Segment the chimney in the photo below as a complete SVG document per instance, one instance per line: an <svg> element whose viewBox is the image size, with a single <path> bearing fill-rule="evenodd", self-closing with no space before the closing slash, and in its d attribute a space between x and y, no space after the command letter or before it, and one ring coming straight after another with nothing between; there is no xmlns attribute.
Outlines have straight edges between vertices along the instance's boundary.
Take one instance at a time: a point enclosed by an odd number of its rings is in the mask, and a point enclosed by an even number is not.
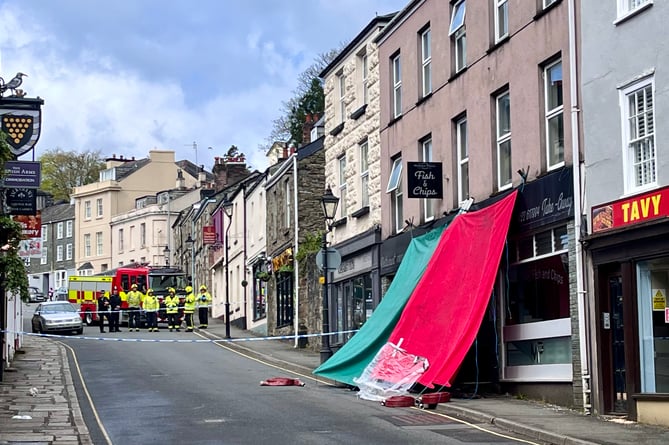
<svg viewBox="0 0 669 445"><path fill-rule="evenodd" d="M198 177L197 183L198 181L198 187L204 187L206 184L206 173L204 170L204 166L200 164L199 168Z"/></svg>
<svg viewBox="0 0 669 445"><path fill-rule="evenodd" d="M230 185L235 183L249 176L250 173L246 165L244 154L236 157L232 157L216 158L212 172L215 178L215 190L219 191Z"/></svg>
<svg viewBox="0 0 669 445"><path fill-rule="evenodd" d="M184 190L185 188L185 179L183 175L183 172L180 168L177 172L176 184L176 188L180 190Z"/></svg>
<svg viewBox="0 0 669 445"><path fill-rule="evenodd" d="M307 114L305 119L305 123L303 124L302 133L302 145L310 144L311 140L311 131L315 122L319 119L317 114L311 115L313 114Z"/></svg>

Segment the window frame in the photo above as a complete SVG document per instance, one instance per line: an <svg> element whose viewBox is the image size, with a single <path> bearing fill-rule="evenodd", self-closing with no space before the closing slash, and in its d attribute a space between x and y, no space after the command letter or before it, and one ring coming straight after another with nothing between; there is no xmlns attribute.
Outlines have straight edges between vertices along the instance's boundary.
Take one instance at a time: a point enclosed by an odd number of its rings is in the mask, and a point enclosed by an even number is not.
<svg viewBox="0 0 669 445"><path fill-rule="evenodd" d="M511 121L510 91L506 89L495 96L495 125L496 147L496 158L497 180L498 190L501 191L512 187L512 151L511 140L512 136ZM501 133L500 116L501 118L500 108L501 98L508 97L509 108L508 117L508 132ZM509 165L508 178L508 182L502 184L502 164L501 147L508 142L509 144L509 148L508 161Z"/></svg>
<svg viewBox="0 0 669 445"><path fill-rule="evenodd" d="M67 238L71 238L73 235L73 222L72 220L68 220L67 222L66 220L66 236Z"/></svg>
<svg viewBox="0 0 669 445"><path fill-rule="evenodd" d="M467 66L466 59L466 0L461 0L454 4L453 4L449 29L449 37L451 38L453 47L453 62L454 72L457 73L461 71ZM455 21L459 19L459 23ZM461 15L458 14L462 11Z"/></svg>
<svg viewBox="0 0 669 445"><path fill-rule="evenodd" d="M495 44L503 40L509 36L509 25L508 0L494 0L494 32ZM500 23L500 13L502 10L504 14L503 17L503 21L504 22ZM505 25L503 30L501 25Z"/></svg>
<svg viewBox="0 0 669 445"><path fill-rule="evenodd" d="M360 174L359 172L361 190L360 197L360 206L361 208L369 206L369 141L365 140L359 144L359 152Z"/></svg>
<svg viewBox="0 0 669 445"><path fill-rule="evenodd" d="M618 19L633 15L651 6L655 2L652 0L640 0L640 2L637 6L630 5L630 3L638 0L617 0L617 15Z"/></svg>
<svg viewBox="0 0 669 445"><path fill-rule="evenodd" d="M392 98L392 118L399 118L402 114L402 90L401 61L400 54L397 54L391 58L392 82L393 89Z"/></svg>
<svg viewBox="0 0 669 445"><path fill-rule="evenodd" d="M433 158L433 140L431 134L421 141L421 158L422 162L432 162ZM423 222L427 222L433 220L435 217L435 213L436 203L434 199L424 198L422 201L423 218Z"/></svg>
<svg viewBox="0 0 669 445"><path fill-rule="evenodd" d="M124 251L124 230L123 228L119 228L118 233L118 249L119 253L123 253Z"/></svg>
<svg viewBox="0 0 669 445"><path fill-rule="evenodd" d="M431 29L429 27L420 33L421 61L421 97L425 97L432 93L432 81L431 58Z"/></svg>
<svg viewBox="0 0 669 445"><path fill-rule="evenodd" d="M88 258L92 256L91 253L91 235L92 234L88 233L84 235L84 257Z"/></svg>
<svg viewBox="0 0 669 445"><path fill-rule="evenodd" d="M550 171L564 166L565 162L564 137L564 87L561 87L560 105L549 110L551 81L550 76L550 70L559 64L560 65L561 81L564 86L563 74L563 68L562 59L558 59L545 66L543 70L544 96L544 122L546 153L546 158L547 170ZM558 162L551 163L553 152L553 144L551 140L551 130L550 122L557 118L562 119L562 132L561 136L562 146L562 152L557 161Z"/></svg>
<svg viewBox="0 0 669 445"><path fill-rule="evenodd" d="M41 238L43 243L48 241L48 227L50 226L45 225L41 225Z"/></svg>
<svg viewBox="0 0 669 445"><path fill-rule="evenodd" d="M141 224L140 222L140 247L142 248L146 247L146 223L142 222Z"/></svg>
<svg viewBox="0 0 669 445"><path fill-rule="evenodd" d="M343 70L336 74L337 83L338 101L338 105L339 123L345 122L346 118L346 107L345 100L346 90L345 92L346 84L346 79Z"/></svg>
<svg viewBox="0 0 669 445"><path fill-rule="evenodd" d="M58 222L56 226L57 239L62 239L64 231L63 222Z"/></svg>
<svg viewBox="0 0 669 445"><path fill-rule="evenodd" d="M92 217L92 211L91 202L90 200L86 200L85 202L84 200L84 219L86 220L90 220Z"/></svg>
<svg viewBox="0 0 669 445"><path fill-rule="evenodd" d="M290 181L286 180L284 184L285 202L285 228L287 229L292 226L291 222L292 214L292 201Z"/></svg>
<svg viewBox="0 0 669 445"><path fill-rule="evenodd" d="M42 254L40 258L40 265L44 265L48 264L48 246L43 244L41 247L41 252Z"/></svg>
<svg viewBox="0 0 669 445"><path fill-rule="evenodd" d="M461 204L469 198L469 164L468 141L468 127L467 118L466 115L456 120L455 125L456 141L456 148L458 167L458 202ZM467 172L466 179L466 188L465 185L463 170L465 167ZM464 125L464 139L462 136L462 129ZM463 148L466 155L466 157L463 157Z"/></svg>
<svg viewBox="0 0 669 445"><path fill-rule="evenodd" d="M386 192L391 194L391 210L393 221L393 229L395 233L401 232L403 228L403 204L402 199L403 195L402 190L402 157L400 155L393 159L393 163L390 172L389 182Z"/></svg>
<svg viewBox="0 0 669 445"><path fill-rule="evenodd" d="M655 91L654 75L650 75L624 87L619 90L620 98L622 138L624 188L626 194L631 194L657 187L658 182L657 168L658 166L657 151L655 126L657 121L655 114ZM639 137L632 139L631 135L630 122L632 118L630 111L630 103L631 96L646 90L650 88L652 105L650 109L653 127L651 135L647 134L643 137ZM644 161L652 164L653 175L654 179L637 186L635 181L636 173L634 167L636 156L632 145L644 140L650 140L652 143L652 159ZM644 120L645 125L648 120ZM635 117L640 115L636 114Z"/></svg>
<svg viewBox="0 0 669 445"><path fill-rule="evenodd" d="M73 254L73 244L71 243L67 243L66 246L66 260L72 260Z"/></svg>
<svg viewBox="0 0 669 445"><path fill-rule="evenodd" d="M103 217L103 199L101 198L97 198L96 201L96 217L99 218Z"/></svg>
<svg viewBox="0 0 669 445"><path fill-rule="evenodd" d="M63 260L63 245L59 245L57 246L56 261L58 262L62 262Z"/></svg>
<svg viewBox="0 0 669 445"><path fill-rule="evenodd" d="M101 257L104 253L104 241L103 232L99 231L97 232L96 233L96 255Z"/></svg>
<svg viewBox="0 0 669 445"><path fill-rule="evenodd" d="M347 214L347 191L346 172L347 162L345 154L337 158L338 172L338 180L339 202L338 211L340 219L346 218Z"/></svg>
<svg viewBox="0 0 669 445"><path fill-rule="evenodd" d="M368 104L369 85L368 86L369 78L369 60L368 55L365 51L359 55L359 62L361 79L360 77L361 85L361 105L365 105Z"/></svg>

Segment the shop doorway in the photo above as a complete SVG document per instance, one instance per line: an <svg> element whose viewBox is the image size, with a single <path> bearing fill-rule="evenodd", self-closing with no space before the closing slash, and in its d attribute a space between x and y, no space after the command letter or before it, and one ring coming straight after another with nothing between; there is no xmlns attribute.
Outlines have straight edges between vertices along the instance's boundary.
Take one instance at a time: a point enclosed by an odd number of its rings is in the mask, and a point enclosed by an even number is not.
<svg viewBox="0 0 669 445"><path fill-rule="evenodd" d="M612 398L612 411L619 413L627 413L627 407L626 371L625 350L624 320L623 300L622 277L618 275L609 278L609 295L611 311L610 316L611 341L612 381L612 387L613 391Z"/></svg>

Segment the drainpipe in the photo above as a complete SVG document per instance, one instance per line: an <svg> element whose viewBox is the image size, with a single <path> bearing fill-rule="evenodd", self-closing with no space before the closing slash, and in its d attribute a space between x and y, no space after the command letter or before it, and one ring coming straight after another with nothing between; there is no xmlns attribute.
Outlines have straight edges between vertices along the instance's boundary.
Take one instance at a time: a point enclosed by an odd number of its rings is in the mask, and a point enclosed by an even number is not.
<svg viewBox="0 0 669 445"><path fill-rule="evenodd" d="M242 264L243 276L242 280L246 281L247 271L247 260L248 256L247 251L247 206L246 183L242 186L243 196L243 262ZM243 296L244 318L244 322L243 329L246 330L248 329L248 317L247 286L242 287Z"/></svg>
<svg viewBox="0 0 669 445"><path fill-rule="evenodd" d="M294 347L297 348L299 347L299 294L299 265L296 259L299 248L299 218L297 169L297 154L293 153L293 186L294 228L294 240L293 261L295 302L294 311Z"/></svg>
<svg viewBox="0 0 669 445"><path fill-rule="evenodd" d="M583 251L581 241L581 219L582 215L581 184L581 167L579 133L579 120L578 95L576 41L576 17L575 0L568 0L569 61L570 83L571 123L573 177L574 185L574 219L576 276L580 353L583 406L586 414L591 414L591 378L589 369L588 336L586 292L584 288L583 257Z"/></svg>

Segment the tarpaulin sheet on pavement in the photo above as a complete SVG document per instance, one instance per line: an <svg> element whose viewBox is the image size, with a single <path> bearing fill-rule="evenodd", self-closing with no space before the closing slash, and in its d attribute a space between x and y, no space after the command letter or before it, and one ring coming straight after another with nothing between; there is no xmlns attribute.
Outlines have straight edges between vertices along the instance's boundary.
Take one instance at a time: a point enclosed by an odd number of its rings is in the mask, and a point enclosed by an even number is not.
<svg viewBox="0 0 669 445"><path fill-rule="evenodd" d="M409 297L423 274L444 230L443 226L418 237L412 239L406 251L395 276L389 288L380 303L358 332L331 357L317 368L313 373L333 380L355 386L353 379L361 375L364 370L387 341L390 334L401 314Z"/></svg>

